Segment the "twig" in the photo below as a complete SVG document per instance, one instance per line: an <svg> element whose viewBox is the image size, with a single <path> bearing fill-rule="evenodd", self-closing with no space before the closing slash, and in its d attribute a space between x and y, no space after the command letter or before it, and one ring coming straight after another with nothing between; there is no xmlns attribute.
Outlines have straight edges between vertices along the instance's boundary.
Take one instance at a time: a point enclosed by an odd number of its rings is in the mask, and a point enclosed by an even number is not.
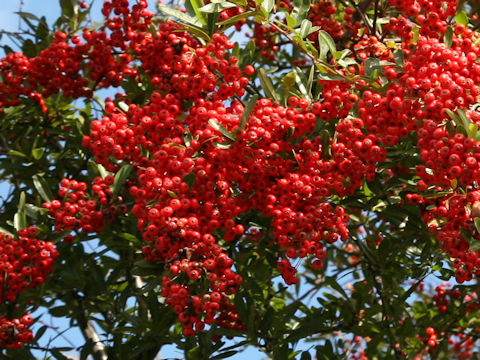
<svg viewBox="0 0 480 360"><path fill-rule="evenodd" d="M78 317L77 319L81 330L86 340L89 340L93 343L92 354L94 360L107 360L108 358L105 346L101 340L100 337L94 327L92 321L88 319L88 313L82 309L78 312Z"/></svg>

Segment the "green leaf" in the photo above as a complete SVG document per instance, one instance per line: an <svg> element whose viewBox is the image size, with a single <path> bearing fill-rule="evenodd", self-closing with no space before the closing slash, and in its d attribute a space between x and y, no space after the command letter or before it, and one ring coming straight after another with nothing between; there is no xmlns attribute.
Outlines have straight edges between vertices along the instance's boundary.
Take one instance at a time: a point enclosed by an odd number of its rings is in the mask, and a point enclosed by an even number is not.
<svg viewBox="0 0 480 360"><path fill-rule="evenodd" d="M69 358L64 355L60 352L60 350L53 348L52 350L51 348L51 353L55 358L57 360L69 360Z"/></svg>
<svg viewBox="0 0 480 360"><path fill-rule="evenodd" d="M266 12L269 15L272 10L273 9L275 4L275 0L263 0L261 6Z"/></svg>
<svg viewBox="0 0 480 360"><path fill-rule="evenodd" d="M339 75L327 73L319 73L317 77L317 79L321 80L330 81L343 81L344 79L345 78Z"/></svg>
<svg viewBox="0 0 480 360"><path fill-rule="evenodd" d="M128 164L123 166L122 166L119 171L115 174L113 187L112 190L112 198L115 198L124 184L130 173L132 169L132 165Z"/></svg>
<svg viewBox="0 0 480 360"><path fill-rule="evenodd" d="M450 48L452 44L453 40L453 30L451 26L448 26L445 32L444 37L444 43Z"/></svg>
<svg viewBox="0 0 480 360"><path fill-rule="evenodd" d="M287 13L285 13L286 18L287 22L287 26L291 29L293 29L296 25L297 23L294 17L291 15Z"/></svg>
<svg viewBox="0 0 480 360"><path fill-rule="evenodd" d="M53 201L55 198L48 184L42 176L38 174L37 174L32 177L34 185L39 194L44 201L49 202Z"/></svg>
<svg viewBox="0 0 480 360"><path fill-rule="evenodd" d="M469 126L471 123L470 119L466 116L465 112L461 109L459 109L457 110L460 120L462 121L463 129L464 127L465 131L468 131L469 127Z"/></svg>
<svg viewBox="0 0 480 360"><path fill-rule="evenodd" d="M222 143L217 142L213 142L212 146L213 145L216 148L222 149L226 149L230 148L232 144L231 143L221 142Z"/></svg>
<svg viewBox="0 0 480 360"><path fill-rule="evenodd" d="M467 14L463 11L459 12L455 15L455 22L458 24L468 25L469 22Z"/></svg>
<svg viewBox="0 0 480 360"><path fill-rule="evenodd" d="M43 157L44 153L44 148L36 148L32 149L32 155L35 160L39 160Z"/></svg>
<svg viewBox="0 0 480 360"><path fill-rule="evenodd" d="M40 19L38 17L31 13L20 11L16 12L14 12L14 14L18 14L23 19L27 19L36 20L34 21L40 22Z"/></svg>
<svg viewBox="0 0 480 360"><path fill-rule="evenodd" d="M282 85L286 92L296 83L296 76L295 72L290 72L285 75L282 80Z"/></svg>
<svg viewBox="0 0 480 360"><path fill-rule="evenodd" d="M194 16L198 18L203 25L204 25L208 24L205 17L200 9L204 4L203 0L186 0L185 3L185 7L190 15L190 16L194 17Z"/></svg>
<svg viewBox="0 0 480 360"><path fill-rule="evenodd" d="M333 277L325 277L325 283L327 284L342 295L347 299L349 298L345 291L338 283Z"/></svg>
<svg viewBox="0 0 480 360"><path fill-rule="evenodd" d="M207 26L209 34L212 35L216 32L217 27L217 23L219 14L219 12L215 12L213 13L209 13L207 19Z"/></svg>
<svg viewBox="0 0 480 360"><path fill-rule="evenodd" d="M192 172L192 173L187 174L183 179L184 182L188 184L190 190L191 189L194 187L194 186L196 182L196 174Z"/></svg>
<svg viewBox="0 0 480 360"><path fill-rule="evenodd" d="M304 351L303 353L302 351L302 354L300 358L300 360L311 360L311 356L309 352L308 351Z"/></svg>
<svg viewBox="0 0 480 360"><path fill-rule="evenodd" d="M475 139L476 139L478 131L478 125L473 123L470 123L468 129L468 137Z"/></svg>
<svg viewBox="0 0 480 360"><path fill-rule="evenodd" d="M19 230L27 227L27 224L25 212L22 210L21 212L20 210L14 215L13 224L14 228L18 231Z"/></svg>
<svg viewBox="0 0 480 360"><path fill-rule="evenodd" d="M291 14L291 15L296 22L296 24L298 24L302 22L302 20L306 18L310 9L310 0L294 0L293 3L294 8Z"/></svg>
<svg viewBox="0 0 480 360"><path fill-rule="evenodd" d="M11 236L13 237L14 236L12 232L9 231L3 227L0 226L0 232Z"/></svg>
<svg viewBox="0 0 480 360"><path fill-rule="evenodd" d="M480 218L475 218L474 221L475 227L478 233L480 233Z"/></svg>
<svg viewBox="0 0 480 360"><path fill-rule="evenodd" d="M316 66L312 65L309 71L309 77L308 75L306 90L309 97L312 98L312 89L314 77L315 71L315 67Z"/></svg>
<svg viewBox="0 0 480 360"><path fill-rule="evenodd" d="M188 24L196 26L200 28L202 27L202 24L200 20L196 18L190 16L180 11L167 6L159 5L158 8L161 12L174 17Z"/></svg>
<svg viewBox="0 0 480 360"><path fill-rule="evenodd" d="M367 58L365 62L365 75L366 77L371 78L374 71L380 67L380 63L379 59L375 58Z"/></svg>
<svg viewBox="0 0 480 360"><path fill-rule="evenodd" d="M193 137L190 131L188 130L187 129L184 133L184 142L187 147L191 146L191 143L193 139Z"/></svg>
<svg viewBox="0 0 480 360"><path fill-rule="evenodd" d="M253 109L257 102L258 98L258 94L255 94L249 102L247 103L243 113L242 116L240 124L240 129L245 129L248 119Z"/></svg>
<svg viewBox="0 0 480 360"><path fill-rule="evenodd" d="M235 7L237 7L237 5L227 1L222 1L220 2L213 2L206 5L202 6L199 10L204 13L217 13L222 11L223 10Z"/></svg>
<svg viewBox="0 0 480 360"><path fill-rule="evenodd" d="M210 119L208 122L211 127L212 127L219 132L225 137L232 141L235 141L236 139L235 135L231 133L224 127L220 124L214 119Z"/></svg>
<svg viewBox="0 0 480 360"><path fill-rule="evenodd" d="M234 355L238 353L238 351L234 350L230 350L232 351L227 351L213 357L209 357L210 360L218 359L222 359L226 358L231 357Z"/></svg>
<svg viewBox="0 0 480 360"><path fill-rule="evenodd" d="M303 40L304 39L308 37L307 36L311 33L312 26L312 22L310 20L306 19L304 19L301 24L299 34Z"/></svg>
<svg viewBox="0 0 480 360"><path fill-rule="evenodd" d="M393 54L395 61L398 64L396 65L403 66L404 64L404 52L402 50L398 49L393 52Z"/></svg>
<svg viewBox="0 0 480 360"><path fill-rule="evenodd" d="M327 129L323 130L321 135L322 153L323 159L326 160L330 158L330 134Z"/></svg>
<svg viewBox="0 0 480 360"><path fill-rule="evenodd" d="M26 202L26 195L24 191L22 191L20 195L19 203L18 206L18 210L20 211L24 211L25 206Z"/></svg>
<svg viewBox="0 0 480 360"><path fill-rule="evenodd" d="M264 68L260 68L258 72L259 77L262 88L265 92L267 96L268 97L278 102L278 99L271 79L266 73L266 72Z"/></svg>
<svg viewBox="0 0 480 360"><path fill-rule="evenodd" d="M99 164L96 164L95 162L98 171L99 171L100 176L104 179L108 174L109 176L109 173L105 168L103 165Z"/></svg>
<svg viewBox="0 0 480 360"><path fill-rule="evenodd" d="M19 157L28 158L26 157L28 156L23 153L18 151L12 150L8 152L7 155L11 156L15 156Z"/></svg>
<svg viewBox="0 0 480 360"><path fill-rule="evenodd" d="M67 18L71 18L75 15L76 11L76 4L77 6L77 12L78 10L77 0L60 0L60 5L62 12L62 14L66 15Z"/></svg>
<svg viewBox="0 0 480 360"><path fill-rule="evenodd" d="M320 50L320 59L324 60L326 58L327 50L328 49L331 53L334 56L337 51L336 50L336 46L335 42L328 32L324 31L325 30L320 30L318 33L318 38Z"/></svg>

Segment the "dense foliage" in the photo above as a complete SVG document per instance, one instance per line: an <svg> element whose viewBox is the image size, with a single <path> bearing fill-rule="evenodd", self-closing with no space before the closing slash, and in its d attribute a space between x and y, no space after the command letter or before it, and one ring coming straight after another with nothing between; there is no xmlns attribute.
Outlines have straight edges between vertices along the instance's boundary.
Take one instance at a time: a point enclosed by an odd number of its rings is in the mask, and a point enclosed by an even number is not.
<svg viewBox="0 0 480 360"><path fill-rule="evenodd" d="M103 2L101 23L92 23L90 1L60 0L62 13L54 25L32 13L18 12L26 31L2 31L4 56L0 61L0 180L12 185L0 200L0 357L7 359L65 359L64 353L76 349L81 359L153 359L166 344L174 344L189 359L220 359L235 355L246 346L254 346L272 359L475 359L479 350L480 202L480 111L475 110L480 92L480 3L460 0L279 0L188 0L180 2L149 4L145 1L112 0ZM52 346L52 327L43 322L44 317L65 318L85 336L73 349Z"/></svg>

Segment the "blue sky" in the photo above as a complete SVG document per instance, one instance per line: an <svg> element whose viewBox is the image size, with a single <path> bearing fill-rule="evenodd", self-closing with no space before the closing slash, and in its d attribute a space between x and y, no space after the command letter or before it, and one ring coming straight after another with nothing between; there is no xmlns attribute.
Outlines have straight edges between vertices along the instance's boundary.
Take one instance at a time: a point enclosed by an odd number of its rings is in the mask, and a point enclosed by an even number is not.
<svg viewBox="0 0 480 360"><path fill-rule="evenodd" d="M46 16L48 24L52 24L60 13L59 0L1 0L0 13L0 29L6 31L18 31L25 27L19 28L19 17L14 13L19 11L28 12L33 14L39 17ZM37 328L45 324L58 328L59 331L67 329L63 336L58 338L54 341L54 345L59 347L68 346L70 342L77 346L83 344L84 340L80 332L76 329L68 330L69 324L67 319L52 318L44 315L36 325ZM245 351L231 358L233 360L259 360L266 357L251 347ZM183 353L172 347L164 347L161 352L161 359L176 358L181 358ZM101 16L99 10L103 1L98 0L94 2L94 20L101 20ZM10 185L0 182L0 195L5 195ZM46 343L50 337L55 337L57 333L53 331L47 331L43 337ZM9 44L8 40L5 36L0 39L0 44ZM46 354L38 353L40 359ZM155 3L151 0L150 3ZM39 312L38 315L43 312Z"/></svg>

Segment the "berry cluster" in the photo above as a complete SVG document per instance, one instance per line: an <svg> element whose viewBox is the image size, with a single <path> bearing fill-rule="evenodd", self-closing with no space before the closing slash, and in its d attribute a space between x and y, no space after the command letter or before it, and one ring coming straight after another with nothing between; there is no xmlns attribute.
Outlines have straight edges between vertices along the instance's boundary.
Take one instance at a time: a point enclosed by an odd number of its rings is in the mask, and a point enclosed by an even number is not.
<svg viewBox="0 0 480 360"><path fill-rule="evenodd" d="M36 238L38 230L35 226L18 230L18 239L14 238L8 234L0 233L0 302L14 302L21 291L41 285L53 269L54 262L58 255L58 253L53 244ZM33 321L32 317L26 313L20 320L16 319L10 320L5 317L0 317L0 348L16 348L22 346L22 344L33 340L33 335L29 328Z"/></svg>
<svg viewBox="0 0 480 360"><path fill-rule="evenodd" d="M0 232L0 301L14 301L19 292L23 291L30 287L35 287L41 285L45 280L48 274L52 271L55 259L58 255L57 251L54 247L53 243L40 240L35 237L38 233L38 229L32 226L27 229L20 229L18 233L19 238L15 239L11 236Z"/></svg>
<svg viewBox="0 0 480 360"><path fill-rule="evenodd" d="M55 231L70 230L80 230L87 233L94 232L101 232L105 224L105 219L111 219L108 215L112 215L121 210L114 206L108 198L112 193L111 185L113 185L114 179L112 175L108 175L104 179L97 177L93 180L92 191L92 195L88 196L86 192L88 188L86 183L64 178L60 184L61 186L58 191L58 195L62 200L55 200L43 204L43 207L49 210L50 215L55 219Z"/></svg>
<svg viewBox="0 0 480 360"><path fill-rule="evenodd" d="M17 348L21 347L24 343L28 343L32 341L34 337L32 332L28 327L33 324L33 319L30 315L26 314L21 319L17 319L9 320L4 317L0 317L0 348Z"/></svg>

